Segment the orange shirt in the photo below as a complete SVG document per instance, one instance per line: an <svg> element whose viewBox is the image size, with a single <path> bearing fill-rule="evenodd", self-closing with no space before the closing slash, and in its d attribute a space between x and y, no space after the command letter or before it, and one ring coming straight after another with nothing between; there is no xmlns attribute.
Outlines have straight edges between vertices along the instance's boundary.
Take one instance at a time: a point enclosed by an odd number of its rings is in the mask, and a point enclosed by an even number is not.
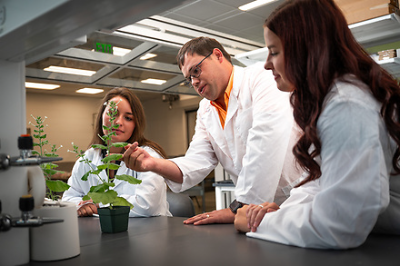
<svg viewBox="0 0 400 266"><path fill-rule="evenodd" d="M226 109L225 109L220 105L217 102L211 101L211 105L212 105L217 109L222 127L224 129L227 112L230 94L233 87L233 74L234 72L232 71L229 82L224 94L224 98Z"/></svg>

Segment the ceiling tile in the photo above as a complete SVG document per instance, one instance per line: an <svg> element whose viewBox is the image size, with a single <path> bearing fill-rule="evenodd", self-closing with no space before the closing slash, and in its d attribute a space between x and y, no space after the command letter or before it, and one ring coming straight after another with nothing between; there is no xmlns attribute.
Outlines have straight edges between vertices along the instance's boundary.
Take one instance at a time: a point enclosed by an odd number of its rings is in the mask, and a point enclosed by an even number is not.
<svg viewBox="0 0 400 266"><path fill-rule="evenodd" d="M217 2L238 8L240 6L251 2L254 0L214 0Z"/></svg>
<svg viewBox="0 0 400 266"><path fill-rule="evenodd" d="M174 12L174 13L179 14L190 17L200 20L208 20L214 17L228 12L232 10L234 10L234 8L229 6L212 1L206 0L202 0L204 1L199 1L192 4L186 6Z"/></svg>
<svg viewBox="0 0 400 266"><path fill-rule="evenodd" d="M188 16L175 13L170 13L164 16L164 17L172 19L193 25L198 26L205 22L202 21Z"/></svg>
<svg viewBox="0 0 400 266"><path fill-rule="evenodd" d="M264 21L262 18L247 13L243 13L235 16L232 16L223 20L218 21L218 25L228 28L232 29L236 29L238 31L253 27L255 26L253 25L258 25L262 26Z"/></svg>

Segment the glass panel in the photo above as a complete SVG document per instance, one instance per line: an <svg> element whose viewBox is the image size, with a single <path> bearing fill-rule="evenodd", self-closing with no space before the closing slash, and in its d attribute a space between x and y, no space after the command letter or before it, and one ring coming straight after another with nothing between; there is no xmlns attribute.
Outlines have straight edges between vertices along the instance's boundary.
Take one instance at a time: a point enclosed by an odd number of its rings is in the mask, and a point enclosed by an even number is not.
<svg viewBox="0 0 400 266"><path fill-rule="evenodd" d="M74 60L65 59L59 58L49 57L34 63L27 65L27 68L40 69L42 70L52 65L53 66L66 67L87 70L97 71L104 67L104 65L95 63L92 63Z"/></svg>
<svg viewBox="0 0 400 266"><path fill-rule="evenodd" d="M179 49L165 46L162 46L157 49L151 52L152 54L156 54L156 56L151 58L145 60L152 61L177 65L176 58L177 52L178 54Z"/></svg>
<svg viewBox="0 0 400 266"><path fill-rule="evenodd" d="M163 73L134 69L127 69L127 68L119 71L114 74L110 75L110 78L122 79L135 81L139 81L149 79L156 79L167 80L174 78L176 75L167 74Z"/></svg>
<svg viewBox="0 0 400 266"><path fill-rule="evenodd" d="M102 33L98 32L95 32L88 35L87 39L87 43L80 45L79 45L74 48L78 48L88 50L95 50L96 44L97 42L105 44L110 44L110 45L131 50L140 45L143 42L135 40L124 38L120 36L115 36Z"/></svg>

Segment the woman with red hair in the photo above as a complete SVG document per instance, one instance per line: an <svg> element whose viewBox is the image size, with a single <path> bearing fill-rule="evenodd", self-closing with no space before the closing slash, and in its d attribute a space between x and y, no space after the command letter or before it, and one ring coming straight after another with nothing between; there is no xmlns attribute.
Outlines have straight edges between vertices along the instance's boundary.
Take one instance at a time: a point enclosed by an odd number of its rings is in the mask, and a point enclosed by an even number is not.
<svg viewBox="0 0 400 266"><path fill-rule="evenodd" d="M236 216L235 225L239 231L249 232L248 236L300 247L341 249L356 247L363 243L371 231L400 234L400 131L400 88L398 83L367 54L354 38L341 11L332 0L298 0L284 2L264 23L264 36L269 52L265 68L271 70L280 90L291 92L291 103L293 107L295 120L304 133L293 149L297 162L308 174L298 186L291 191L291 195L279 208L276 204L267 202L260 205L252 205L242 208Z"/></svg>

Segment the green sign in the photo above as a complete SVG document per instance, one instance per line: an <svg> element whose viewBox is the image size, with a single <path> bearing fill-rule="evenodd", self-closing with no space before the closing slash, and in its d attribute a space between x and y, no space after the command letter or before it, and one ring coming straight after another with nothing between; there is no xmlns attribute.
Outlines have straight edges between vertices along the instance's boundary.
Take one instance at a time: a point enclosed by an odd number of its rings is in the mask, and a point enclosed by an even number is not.
<svg viewBox="0 0 400 266"><path fill-rule="evenodd" d="M110 44L106 44L98 42L96 42L95 45L95 51L106 53L113 54L113 46Z"/></svg>

